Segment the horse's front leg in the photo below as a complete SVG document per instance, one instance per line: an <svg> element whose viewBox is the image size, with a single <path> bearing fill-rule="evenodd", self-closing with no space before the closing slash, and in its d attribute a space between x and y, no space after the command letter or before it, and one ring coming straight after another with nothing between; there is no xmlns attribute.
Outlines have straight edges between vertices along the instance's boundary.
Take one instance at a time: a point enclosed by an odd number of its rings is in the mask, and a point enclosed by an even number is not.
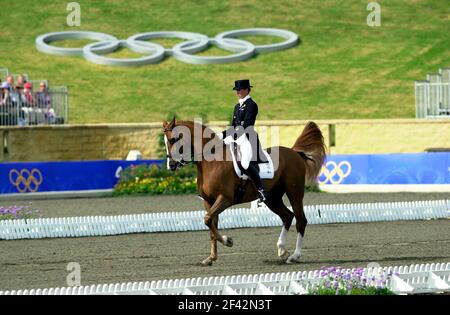
<svg viewBox="0 0 450 315"><path fill-rule="evenodd" d="M213 232L210 229L211 245L211 252L209 257L208 257L204 260L202 262L203 265L212 265L213 261L216 261L218 256L217 253L217 240ZM218 215L215 220L214 219L212 223L213 225L217 230L218 224Z"/></svg>
<svg viewBox="0 0 450 315"><path fill-rule="evenodd" d="M213 261L217 260L217 238L216 238L214 233L210 230L211 246L211 252L209 257L202 261L203 266L204 265L212 265ZM207 212L208 213L210 212L211 206L209 202L205 200L204 201L204 205ZM215 220L212 221L213 226L217 229L218 225L218 215Z"/></svg>
<svg viewBox="0 0 450 315"><path fill-rule="evenodd" d="M202 262L203 264L207 265L211 265L213 261L217 260L217 241L218 241L227 246L230 247L234 244L231 238L226 236L221 236L218 231L218 216L221 212L233 204L225 198L221 194L216 200L212 206L208 208L205 202L207 213L204 218L204 221L210 230L211 238L211 255Z"/></svg>

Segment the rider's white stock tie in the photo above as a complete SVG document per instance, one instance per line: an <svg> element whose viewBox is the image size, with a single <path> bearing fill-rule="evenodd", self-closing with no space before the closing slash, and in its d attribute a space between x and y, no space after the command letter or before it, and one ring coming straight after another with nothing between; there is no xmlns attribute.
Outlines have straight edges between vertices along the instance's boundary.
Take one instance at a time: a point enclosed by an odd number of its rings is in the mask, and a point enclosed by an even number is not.
<svg viewBox="0 0 450 315"><path fill-rule="evenodd" d="M240 105L240 109L242 109L244 106L243 105L246 100L250 98L251 98L250 94L249 94L243 98L238 100Z"/></svg>

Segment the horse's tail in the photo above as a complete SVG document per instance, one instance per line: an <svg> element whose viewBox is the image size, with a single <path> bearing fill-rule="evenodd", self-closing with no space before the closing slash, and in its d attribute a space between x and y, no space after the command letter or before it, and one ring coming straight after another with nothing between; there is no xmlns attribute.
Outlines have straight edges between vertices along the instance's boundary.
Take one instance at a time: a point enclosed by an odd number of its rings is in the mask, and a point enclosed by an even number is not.
<svg viewBox="0 0 450 315"><path fill-rule="evenodd" d="M326 156L326 148L321 130L319 128L316 123L312 122L308 122L301 134L297 139L295 143L292 148L295 151L304 159L306 167L306 173L305 178L308 183L315 183L321 169L323 163Z"/></svg>

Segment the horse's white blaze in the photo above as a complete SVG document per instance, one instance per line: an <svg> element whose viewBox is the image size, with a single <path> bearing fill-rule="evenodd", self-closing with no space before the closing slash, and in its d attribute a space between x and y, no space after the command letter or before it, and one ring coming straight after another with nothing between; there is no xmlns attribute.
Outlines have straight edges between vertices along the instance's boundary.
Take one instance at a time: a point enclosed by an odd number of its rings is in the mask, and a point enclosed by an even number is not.
<svg viewBox="0 0 450 315"><path fill-rule="evenodd" d="M168 170L170 169L169 162L169 153L168 144L168 140L166 135L164 135L164 139L166 151L167 168Z"/></svg>
<svg viewBox="0 0 450 315"><path fill-rule="evenodd" d="M295 252L288 258L287 262L297 262L301 255L301 250L303 243L304 238L302 237L300 233L297 233L297 239Z"/></svg>

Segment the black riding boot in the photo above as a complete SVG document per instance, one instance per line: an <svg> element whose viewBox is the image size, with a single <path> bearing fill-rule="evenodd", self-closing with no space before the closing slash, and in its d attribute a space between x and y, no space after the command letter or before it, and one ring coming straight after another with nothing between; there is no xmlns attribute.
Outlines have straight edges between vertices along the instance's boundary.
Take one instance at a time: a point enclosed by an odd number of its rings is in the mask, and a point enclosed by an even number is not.
<svg viewBox="0 0 450 315"><path fill-rule="evenodd" d="M267 192L265 191L260 178L258 168L251 162L248 168L245 172L251 179L255 185L258 192L260 201L262 202L266 200L267 198Z"/></svg>

